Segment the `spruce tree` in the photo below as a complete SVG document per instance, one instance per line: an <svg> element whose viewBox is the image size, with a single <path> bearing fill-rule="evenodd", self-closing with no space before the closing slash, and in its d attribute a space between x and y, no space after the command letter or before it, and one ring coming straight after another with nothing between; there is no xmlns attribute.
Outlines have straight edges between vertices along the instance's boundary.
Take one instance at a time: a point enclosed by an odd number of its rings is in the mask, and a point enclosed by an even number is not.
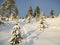
<svg viewBox="0 0 60 45"><path fill-rule="evenodd" d="M15 1L13 0L5 0L2 4L0 9L1 15L6 16L10 17L9 16L14 13L15 13L17 17L18 13L18 10L15 4Z"/></svg>
<svg viewBox="0 0 60 45"><path fill-rule="evenodd" d="M39 6L37 6L34 12L34 17L39 17L40 13L40 9Z"/></svg>
<svg viewBox="0 0 60 45"><path fill-rule="evenodd" d="M44 12L43 11L40 17L42 18L46 18L46 16Z"/></svg>
<svg viewBox="0 0 60 45"><path fill-rule="evenodd" d="M26 17L31 16L33 17L33 11L31 6L30 6L28 11Z"/></svg>
<svg viewBox="0 0 60 45"><path fill-rule="evenodd" d="M53 18L54 18L54 10L51 10L50 13L50 17Z"/></svg>
<svg viewBox="0 0 60 45"><path fill-rule="evenodd" d="M33 14L33 11L31 5L28 11L29 15L30 13L32 17Z"/></svg>

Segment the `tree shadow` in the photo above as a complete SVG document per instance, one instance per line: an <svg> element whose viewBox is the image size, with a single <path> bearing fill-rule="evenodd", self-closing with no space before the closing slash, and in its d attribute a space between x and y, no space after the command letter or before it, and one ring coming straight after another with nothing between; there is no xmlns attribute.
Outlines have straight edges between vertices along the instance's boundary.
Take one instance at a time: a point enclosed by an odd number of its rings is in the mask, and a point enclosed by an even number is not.
<svg viewBox="0 0 60 45"><path fill-rule="evenodd" d="M36 40L40 38L38 36L43 32L39 33L37 31L37 33L34 37L34 35L30 37L29 36L37 30L33 30L31 31L30 31L26 34L22 35L24 36L24 39L28 39L29 41L25 40L26 41L22 44L20 45L33 45L35 39ZM27 36L27 34L28 34L28 35ZM28 38L28 37L29 37L30 38Z"/></svg>
<svg viewBox="0 0 60 45"><path fill-rule="evenodd" d="M31 30L33 31L29 31L29 32L25 34L24 33L22 37L25 39L30 36L34 31L35 33L35 30Z"/></svg>

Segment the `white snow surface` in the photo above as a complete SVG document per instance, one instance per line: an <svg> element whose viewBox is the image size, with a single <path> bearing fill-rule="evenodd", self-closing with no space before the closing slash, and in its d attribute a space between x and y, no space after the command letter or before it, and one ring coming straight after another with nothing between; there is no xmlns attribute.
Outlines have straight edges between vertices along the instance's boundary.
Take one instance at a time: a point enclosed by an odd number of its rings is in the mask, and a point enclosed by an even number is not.
<svg viewBox="0 0 60 45"><path fill-rule="evenodd" d="M21 28L22 34L23 39L24 38L22 43L18 44L21 45L60 45L60 18L47 18L46 20L47 28L45 28L43 32L43 30L39 31L41 30L38 30L38 27L40 20L38 21L31 21L30 23L26 23L21 21L19 21L19 24ZM7 21L3 22L6 23L4 25L0 25L0 45L10 45L8 41L9 40L11 36L11 32L14 25L14 21Z"/></svg>

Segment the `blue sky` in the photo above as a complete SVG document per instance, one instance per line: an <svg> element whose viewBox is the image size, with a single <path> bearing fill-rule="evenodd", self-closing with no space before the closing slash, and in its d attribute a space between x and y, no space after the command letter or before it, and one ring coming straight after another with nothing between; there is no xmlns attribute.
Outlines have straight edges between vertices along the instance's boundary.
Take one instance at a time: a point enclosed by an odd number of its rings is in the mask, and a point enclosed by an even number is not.
<svg viewBox="0 0 60 45"><path fill-rule="evenodd" d="M31 5L33 9L33 12L36 7L37 6L41 7L40 8L40 13L45 12L46 15L50 15L50 10L53 9L55 14L56 15L60 13L60 0L15 0L16 2L16 6L18 7L19 13L18 15L21 16L25 16L26 15L28 10ZM0 0L0 5L3 1L4 0Z"/></svg>

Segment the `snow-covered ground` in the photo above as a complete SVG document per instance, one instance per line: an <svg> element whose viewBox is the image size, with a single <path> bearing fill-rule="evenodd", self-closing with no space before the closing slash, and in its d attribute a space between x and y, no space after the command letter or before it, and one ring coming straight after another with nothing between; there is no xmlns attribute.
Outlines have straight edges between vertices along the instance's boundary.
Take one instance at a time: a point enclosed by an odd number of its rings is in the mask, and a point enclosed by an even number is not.
<svg viewBox="0 0 60 45"><path fill-rule="evenodd" d="M48 27L43 30L45 31L42 31L38 30L38 26L40 21L31 21L30 23L26 23L21 21L19 23L21 27L21 30L24 32L22 36L24 39L22 43L18 45L60 45L60 18L47 18L46 21L46 23ZM10 45L8 41L10 39L11 35L11 31L14 25L14 22L12 21L6 21L4 25L0 25L0 45Z"/></svg>

